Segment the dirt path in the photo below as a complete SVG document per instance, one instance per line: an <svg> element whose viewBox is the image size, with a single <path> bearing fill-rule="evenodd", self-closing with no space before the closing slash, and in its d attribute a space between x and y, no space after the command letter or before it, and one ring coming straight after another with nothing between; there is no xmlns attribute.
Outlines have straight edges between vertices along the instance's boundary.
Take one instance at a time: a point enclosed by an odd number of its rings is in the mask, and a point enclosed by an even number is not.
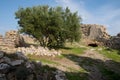
<svg viewBox="0 0 120 80"><path fill-rule="evenodd" d="M87 50L84 52L85 53L79 56L89 57L93 59L98 59L104 61L109 60L109 59L105 57L101 54L100 54L96 51L94 49L91 49Z"/></svg>

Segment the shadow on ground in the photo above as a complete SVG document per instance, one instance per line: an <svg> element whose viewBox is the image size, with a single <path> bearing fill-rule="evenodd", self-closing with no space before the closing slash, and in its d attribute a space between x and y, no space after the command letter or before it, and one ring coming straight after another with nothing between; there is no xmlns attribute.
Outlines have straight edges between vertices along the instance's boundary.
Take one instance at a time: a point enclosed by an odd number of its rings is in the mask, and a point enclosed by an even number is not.
<svg viewBox="0 0 120 80"><path fill-rule="evenodd" d="M77 75L78 78L78 76L81 77L82 75L83 79L80 80L84 80L86 75L87 79L85 80L120 80L120 63L110 60L104 61L98 59L94 59L87 57L78 56L73 54L65 54L62 56L64 56L69 59L75 62L75 64L79 65L81 67L87 71L87 73L71 73L71 75ZM77 79L73 78L75 79L68 79L71 80L79 80L81 79Z"/></svg>

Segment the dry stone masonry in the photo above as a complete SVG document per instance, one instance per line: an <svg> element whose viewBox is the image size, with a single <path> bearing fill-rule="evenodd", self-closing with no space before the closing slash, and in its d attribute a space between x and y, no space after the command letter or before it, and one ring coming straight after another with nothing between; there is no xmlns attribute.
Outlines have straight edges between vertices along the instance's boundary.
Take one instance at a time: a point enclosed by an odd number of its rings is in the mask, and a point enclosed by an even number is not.
<svg viewBox="0 0 120 80"><path fill-rule="evenodd" d="M21 53L7 54L1 51L0 52L0 80L67 80L65 73L59 70L56 70L52 71L54 70L49 71L51 70L48 71L46 70L44 65L41 65L43 64L39 61L40 62L32 61L28 60L26 56L25 55Z"/></svg>
<svg viewBox="0 0 120 80"><path fill-rule="evenodd" d="M19 35L17 31L12 30L7 32L6 31L5 37L4 37L0 35L0 47L4 47L13 48L20 46L25 46L25 43L22 37L22 36Z"/></svg>
<svg viewBox="0 0 120 80"><path fill-rule="evenodd" d="M82 36L83 38L87 38L92 40L96 40L102 38L108 39L110 36L107 32L105 27L103 25L91 24L82 24L81 26Z"/></svg>
<svg viewBox="0 0 120 80"><path fill-rule="evenodd" d="M81 24L82 37L83 41L86 45L93 44L95 44L103 46L104 42L103 44L104 40L106 40L110 38L110 36L107 32L105 27L103 25L91 24Z"/></svg>
<svg viewBox="0 0 120 80"><path fill-rule="evenodd" d="M81 24L82 38L83 43L85 43L87 45L92 44L96 44L100 46L104 46L115 49L120 49L120 33L117 34L117 36L110 36L107 32L105 26L101 25L93 24Z"/></svg>

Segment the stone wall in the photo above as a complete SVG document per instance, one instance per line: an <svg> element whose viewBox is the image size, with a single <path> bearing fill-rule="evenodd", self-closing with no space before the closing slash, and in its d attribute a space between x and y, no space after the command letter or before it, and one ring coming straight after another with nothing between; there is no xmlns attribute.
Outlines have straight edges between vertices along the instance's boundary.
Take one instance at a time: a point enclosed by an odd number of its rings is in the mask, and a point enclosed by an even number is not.
<svg viewBox="0 0 120 80"><path fill-rule="evenodd" d="M103 46L105 41L103 40L107 40L111 37L110 36L107 32L105 27L103 25L91 24L81 24L82 38L82 42L86 45L92 44L96 44L102 46Z"/></svg>
<svg viewBox="0 0 120 80"><path fill-rule="evenodd" d="M105 27L103 25L91 24L81 24L82 38L84 38L85 40L85 38L93 40L98 40L96 39L103 38L108 39L110 36L107 32Z"/></svg>
<svg viewBox="0 0 120 80"><path fill-rule="evenodd" d="M0 47L6 47L13 48L23 46L25 46L25 43L23 38L21 38L23 37L19 35L17 31L12 30L7 32L6 31L4 38L1 34L0 39Z"/></svg>
<svg viewBox="0 0 120 80"><path fill-rule="evenodd" d="M107 32L105 26L101 25L93 24L83 24L81 25L82 37L82 42L86 45L92 44L96 44L100 46L104 46L115 49L120 49L120 33L119 33L115 36L110 36Z"/></svg>

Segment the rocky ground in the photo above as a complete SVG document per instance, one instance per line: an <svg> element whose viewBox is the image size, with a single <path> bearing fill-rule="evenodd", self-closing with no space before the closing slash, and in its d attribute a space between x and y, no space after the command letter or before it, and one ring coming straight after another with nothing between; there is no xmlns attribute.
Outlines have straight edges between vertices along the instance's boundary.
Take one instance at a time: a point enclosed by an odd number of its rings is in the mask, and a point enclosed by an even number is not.
<svg viewBox="0 0 120 80"><path fill-rule="evenodd" d="M65 73L60 70L47 66L43 65L42 64L40 61L31 61L23 54L19 52L19 53L8 54L4 52L1 51L0 54L0 80L67 80L65 74Z"/></svg>
<svg viewBox="0 0 120 80"><path fill-rule="evenodd" d="M120 80L120 51L118 50L111 49L110 50L110 45L113 47L117 47L114 49L118 49L120 46L118 45L119 43L120 37L118 34L116 37L112 37L111 40L106 41L111 43L107 46L109 46L109 47L100 47L100 46L95 40L91 42L87 41L86 41L84 42L88 44L86 46L78 43L73 43L72 45L68 44L66 44L66 47L62 48L59 50L51 49L50 51L48 48L44 48L35 44L31 46L30 45L32 44L29 44L29 46L25 44L23 45L21 45L21 41L22 42L24 43L24 39L18 34L14 31L11 31L7 33L5 37L0 36L0 80ZM89 38L97 38L97 33L94 37L92 34L96 33L99 32L104 32L105 34L100 35L106 37L111 37L105 33L105 30L103 26L103 28L95 27L98 25L94 25L94 28L91 28L91 35L90 35L87 36L87 39L85 40L88 40L88 37L89 36ZM89 44L94 45L96 45L96 48L95 46L91 47L88 46ZM84 28L83 26L83 30L86 31L86 29L88 30L89 28ZM30 42L33 41L34 44L34 39L32 39L32 41L30 37ZM94 30L97 30L93 33L92 32L92 30L96 29ZM87 33L85 31L84 33L87 35ZM88 26L93 26L91 25L85 25ZM112 45L111 44L112 41ZM9 47L8 45L9 43Z"/></svg>
<svg viewBox="0 0 120 80"><path fill-rule="evenodd" d="M108 49L100 47L96 48L91 47L81 46L79 45L78 47L72 46L74 47L65 48L60 50L61 52L62 53L53 57L51 56L28 54L25 56L23 53L19 52L14 53L10 54L1 51L0 54L0 80L119 80L120 78L120 68L119 70L120 64L120 57L119 53L113 50ZM104 52L111 55L111 56L106 56L105 54L101 54L101 52ZM113 59L115 58L110 57L112 56L117 58ZM105 49L106 51L106 52L104 51Z"/></svg>
<svg viewBox="0 0 120 80"><path fill-rule="evenodd" d="M119 59L119 60L113 60L113 59L102 54L100 52L104 51L103 49L105 48L94 48L88 47L82 48L78 47L80 48L75 48L75 50L73 49L62 49L63 53L63 54L60 55L62 56L57 56L53 58L49 57L43 57L39 59L39 58L34 56L34 57L29 56L29 58L33 60L33 59L36 60L40 60L42 61L44 65L50 65L48 66L53 67L65 72L68 79L69 80L119 80L120 78L120 68L119 70L120 65L120 55L117 54L117 55ZM110 54L113 54L114 51L112 52L111 50ZM113 56L115 55L111 55Z"/></svg>

